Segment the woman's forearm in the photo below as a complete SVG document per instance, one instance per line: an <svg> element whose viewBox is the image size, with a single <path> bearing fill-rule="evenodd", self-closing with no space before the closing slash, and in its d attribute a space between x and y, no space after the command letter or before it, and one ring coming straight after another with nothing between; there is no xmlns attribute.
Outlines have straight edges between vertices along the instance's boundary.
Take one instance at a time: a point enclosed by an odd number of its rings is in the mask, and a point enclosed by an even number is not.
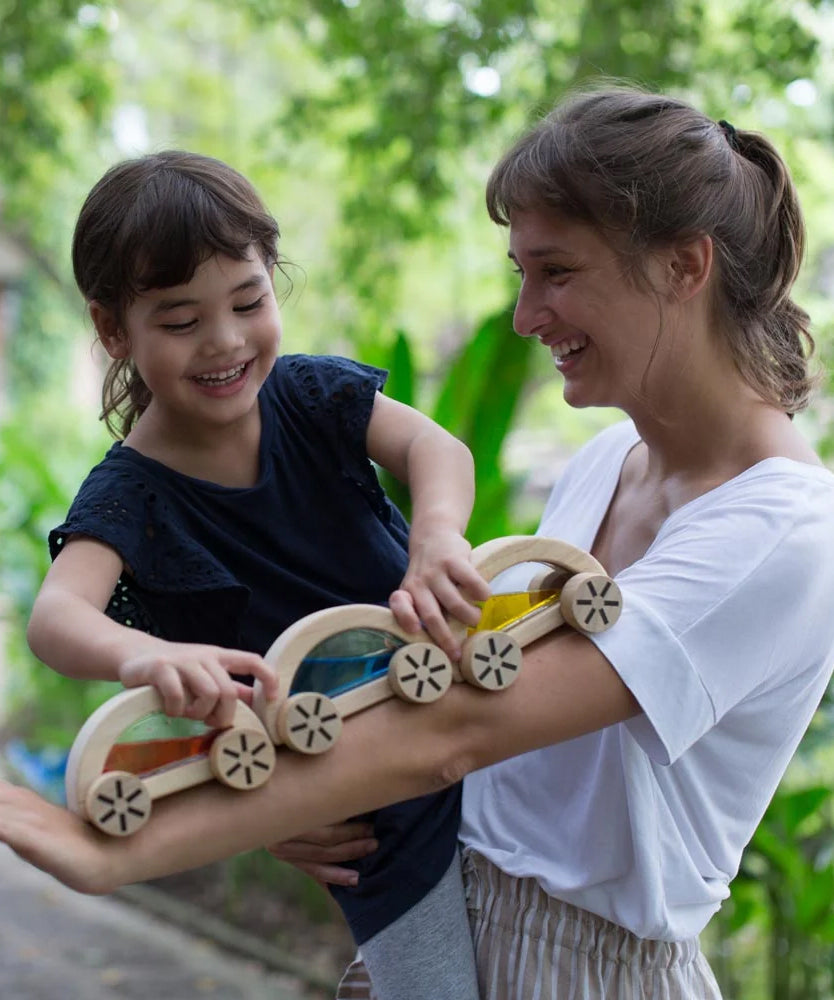
<svg viewBox="0 0 834 1000"><path fill-rule="evenodd" d="M392 699L347 720L338 744L322 757L303 757L281 749L271 781L256 791L234 792L213 783L155 803L152 821L133 837L101 845L108 861L96 877L110 880L105 889L198 866L244 851L293 837L309 829L445 787L471 771L503 759L613 723L634 714L639 708L611 667L587 640L564 630L529 647L519 681L500 694L478 691L465 684L455 685L446 696L430 706L411 705ZM103 891L99 881L90 890Z"/></svg>

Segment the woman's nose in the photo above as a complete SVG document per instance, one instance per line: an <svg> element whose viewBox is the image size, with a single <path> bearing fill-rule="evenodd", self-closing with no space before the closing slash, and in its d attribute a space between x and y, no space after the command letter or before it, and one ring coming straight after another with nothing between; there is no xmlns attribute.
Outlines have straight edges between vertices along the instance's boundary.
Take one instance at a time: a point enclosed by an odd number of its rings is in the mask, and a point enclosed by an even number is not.
<svg viewBox="0 0 834 1000"><path fill-rule="evenodd" d="M519 291L513 318L513 324L515 332L522 337L534 336L542 320L542 307L536 302L531 290L523 284Z"/></svg>

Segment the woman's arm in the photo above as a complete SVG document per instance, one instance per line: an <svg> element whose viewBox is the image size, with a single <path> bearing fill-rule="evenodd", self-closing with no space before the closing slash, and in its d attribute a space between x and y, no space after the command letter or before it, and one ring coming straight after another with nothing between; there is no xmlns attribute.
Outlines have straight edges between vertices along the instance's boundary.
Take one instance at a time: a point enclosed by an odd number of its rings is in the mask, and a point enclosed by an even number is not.
<svg viewBox="0 0 834 1000"><path fill-rule="evenodd" d="M34 605L26 634L33 653L55 671L74 678L121 681L127 688L151 683L161 694L167 715L204 719L217 726L230 725L238 698L250 696L249 688L232 680L229 673L250 674L262 681L267 698L277 695L277 683L273 672L260 657L252 653L199 644L173 643L116 623L103 613L123 569L122 559L113 548L90 537L75 536L68 540L49 570Z"/></svg>
<svg viewBox="0 0 834 1000"><path fill-rule="evenodd" d="M155 803L152 820L130 839L105 838L74 816L21 789L0 785L0 838L32 862L82 892L108 892L119 885L196 867L249 849L290 839L305 831L452 784L470 772L509 757L610 725L636 714L640 708L608 662L589 640L563 628L525 649L523 669L516 683L499 695L482 692L463 684L455 685L443 698L429 706L414 706L392 699L349 719L334 750L313 759L281 750L271 780L259 789L241 794L211 783Z"/></svg>
<svg viewBox="0 0 834 1000"><path fill-rule="evenodd" d="M474 501L474 462L466 445L420 412L377 393L367 433L367 449L370 458L408 486L412 504L409 544L409 566L400 588L392 597L391 605L402 627L412 632L424 627L444 650L456 659L459 654L459 639L448 626L446 614L466 624L476 625L481 612L469 601L487 599L490 590L470 562L471 547L464 536Z"/></svg>

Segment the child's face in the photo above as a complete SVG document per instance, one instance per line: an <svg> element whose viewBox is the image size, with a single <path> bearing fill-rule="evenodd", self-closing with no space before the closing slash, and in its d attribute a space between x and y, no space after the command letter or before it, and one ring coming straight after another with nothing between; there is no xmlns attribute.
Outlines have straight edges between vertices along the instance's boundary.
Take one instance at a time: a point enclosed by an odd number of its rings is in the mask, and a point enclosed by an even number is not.
<svg viewBox="0 0 834 1000"><path fill-rule="evenodd" d="M234 423L257 407L257 395L276 358L281 336L280 317L272 283L272 274L253 248L246 260L214 255L198 267L191 281L183 285L145 291L126 309L125 324L127 336L104 342L111 356L130 356L152 395L157 418L174 419L181 428L183 421L219 425Z"/></svg>

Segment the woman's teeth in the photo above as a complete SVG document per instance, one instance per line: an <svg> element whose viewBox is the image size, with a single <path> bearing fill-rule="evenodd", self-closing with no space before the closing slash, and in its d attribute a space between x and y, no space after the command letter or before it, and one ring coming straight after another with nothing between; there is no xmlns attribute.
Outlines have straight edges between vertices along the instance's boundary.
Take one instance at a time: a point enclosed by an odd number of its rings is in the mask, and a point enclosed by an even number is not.
<svg viewBox="0 0 834 1000"><path fill-rule="evenodd" d="M551 350L554 355L560 359L565 357L573 351L577 351L587 345L587 338L573 338L554 344Z"/></svg>

